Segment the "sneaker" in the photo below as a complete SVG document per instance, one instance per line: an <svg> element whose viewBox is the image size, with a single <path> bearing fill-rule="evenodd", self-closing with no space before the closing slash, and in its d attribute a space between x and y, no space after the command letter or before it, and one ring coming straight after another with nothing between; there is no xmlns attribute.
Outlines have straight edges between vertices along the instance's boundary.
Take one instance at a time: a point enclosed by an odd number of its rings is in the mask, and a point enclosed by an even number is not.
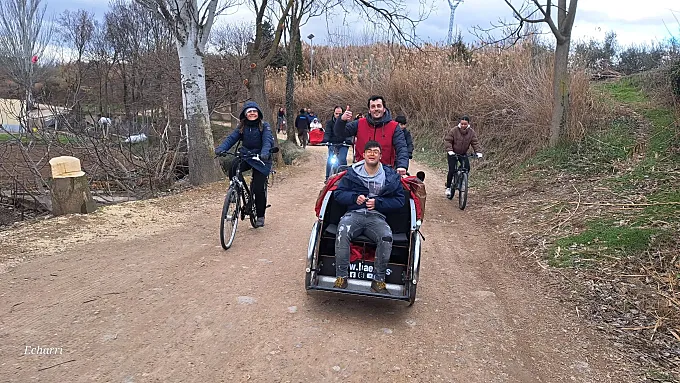
<svg viewBox="0 0 680 383"><path fill-rule="evenodd" d="M347 278L343 277L337 277L334 286L334 288L344 289L347 288L348 284Z"/></svg>
<svg viewBox="0 0 680 383"><path fill-rule="evenodd" d="M379 281L373 280L371 284L371 290L376 293L385 294L390 294L386 287L386 285L384 281ZM336 283L337 285L337 281L336 279Z"/></svg>
<svg viewBox="0 0 680 383"><path fill-rule="evenodd" d="M265 224L265 218L263 217L258 217L256 221L256 227L263 227Z"/></svg>
<svg viewBox="0 0 680 383"><path fill-rule="evenodd" d="M447 198L451 198L452 196L451 188L449 188L451 187L447 188L446 187L445 194Z"/></svg>

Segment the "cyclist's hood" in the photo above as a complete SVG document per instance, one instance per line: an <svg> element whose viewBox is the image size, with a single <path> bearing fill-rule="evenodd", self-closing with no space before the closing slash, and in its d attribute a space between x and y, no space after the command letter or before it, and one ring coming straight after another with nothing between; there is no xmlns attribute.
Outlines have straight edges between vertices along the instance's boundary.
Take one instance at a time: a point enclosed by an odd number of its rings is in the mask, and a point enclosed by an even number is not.
<svg viewBox="0 0 680 383"><path fill-rule="evenodd" d="M369 111L365 117L368 123L374 127L379 127L383 126L391 121L392 121L391 113L389 109L385 108L385 112L380 120L375 121Z"/></svg>
<svg viewBox="0 0 680 383"><path fill-rule="evenodd" d="M256 102L252 101L247 101L243 106L242 110L238 118L242 120L246 118L245 111L251 108L254 108L258 110L258 115L260 120L264 119L263 118L263 114L262 111Z"/></svg>

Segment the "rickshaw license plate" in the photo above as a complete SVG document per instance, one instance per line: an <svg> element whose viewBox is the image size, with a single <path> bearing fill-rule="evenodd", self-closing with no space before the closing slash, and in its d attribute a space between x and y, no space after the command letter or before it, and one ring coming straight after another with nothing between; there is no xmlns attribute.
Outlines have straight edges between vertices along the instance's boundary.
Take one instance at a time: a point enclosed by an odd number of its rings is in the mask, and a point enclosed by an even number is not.
<svg viewBox="0 0 680 383"><path fill-rule="evenodd" d="M374 262L359 260L349 264L349 278L354 279L373 280L374 276ZM386 283L403 284L403 273L405 269L404 265L391 263L388 263L386 271ZM319 256L321 273L323 275L335 276L336 272L335 267L335 257L329 256Z"/></svg>

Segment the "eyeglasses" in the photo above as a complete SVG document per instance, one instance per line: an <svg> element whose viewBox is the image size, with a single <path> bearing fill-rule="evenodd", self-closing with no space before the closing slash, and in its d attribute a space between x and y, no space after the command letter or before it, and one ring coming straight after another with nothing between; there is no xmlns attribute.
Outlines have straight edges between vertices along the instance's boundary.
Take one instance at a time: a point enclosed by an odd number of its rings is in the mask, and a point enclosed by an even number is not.
<svg viewBox="0 0 680 383"><path fill-rule="evenodd" d="M381 153L380 149L369 149L365 150L366 155L367 154L371 154L380 155Z"/></svg>

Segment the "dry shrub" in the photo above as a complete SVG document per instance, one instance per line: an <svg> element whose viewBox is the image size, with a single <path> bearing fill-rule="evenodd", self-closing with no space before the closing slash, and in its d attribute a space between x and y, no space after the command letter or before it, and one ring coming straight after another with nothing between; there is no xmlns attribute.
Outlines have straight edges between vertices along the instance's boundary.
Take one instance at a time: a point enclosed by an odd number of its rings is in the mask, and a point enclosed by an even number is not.
<svg viewBox="0 0 680 383"><path fill-rule="evenodd" d="M329 118L335 105L344 107L349 104L354 112L366 113L368 96L375 94L383 95L394 118L398 114L406 115L418 149L443 149L442 138L446 130L455 125L462 115L469 114L473 126L480 136L486 152L496 166L510 166L524 160L547 144L552 106L552 59L549 55L537 56L528 44L505 50L488 49L475 52L469 65L457 60L453 52L445 48L427 47L421 50L399 48L387 45L376 45L368 47L317 48L315 52L315 66L319 73L312 80L307 76L296 78L295 100L299 107L310 107L324 119ZM567 135L570 140L580 140L590 126L594 126L604 109L591 94L587 75L581 71L575 71L570 79L571 113ZM285 92L285 72L270 72L267 90L273 105L283 105ZM337 64L331 65L330 57L335 57Z"/></svg>

